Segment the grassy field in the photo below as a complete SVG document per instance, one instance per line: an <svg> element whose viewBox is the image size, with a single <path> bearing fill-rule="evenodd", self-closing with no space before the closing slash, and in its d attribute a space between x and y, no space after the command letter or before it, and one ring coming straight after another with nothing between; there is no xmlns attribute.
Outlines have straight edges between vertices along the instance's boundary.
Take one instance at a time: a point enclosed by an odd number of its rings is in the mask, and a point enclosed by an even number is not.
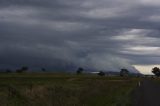
<svg viewBox="0 0 160 106"><path fill-rule="evenodd" d="M131 106L132 102L131 98L133 89L137 86L137 82L141 79L136 78L132 78L110 77L103 77L92 75L74 75L64 74L40 73L31 73L19 74L14 73L10 74L0 74L0 106Z"/></svg>

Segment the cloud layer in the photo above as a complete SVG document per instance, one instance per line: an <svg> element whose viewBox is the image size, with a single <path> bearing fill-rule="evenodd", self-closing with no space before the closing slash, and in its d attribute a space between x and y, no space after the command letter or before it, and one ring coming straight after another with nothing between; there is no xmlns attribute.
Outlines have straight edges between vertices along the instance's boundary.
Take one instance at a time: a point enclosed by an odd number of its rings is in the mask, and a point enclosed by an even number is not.
<svg viewBox="0 0 160 106"><path fill-rule="evenodd" d="M102 0L99 2L96 0L87 0L83 1L77 0L44 0L1 0L0 3L0 67L4 68L8 67L15 68L25 65L32 67L32 68L45 67L49 69L66 70L75 69L79 66L94 70L118 70L125 67L130 67L135 64L159 64L160 62L159 56L160 56L159 50L160 48L159 38L160 30L159 32L160 24L159 25L160 17L160 2L157 0L136 0L132 1L124 0Z"/></svg>

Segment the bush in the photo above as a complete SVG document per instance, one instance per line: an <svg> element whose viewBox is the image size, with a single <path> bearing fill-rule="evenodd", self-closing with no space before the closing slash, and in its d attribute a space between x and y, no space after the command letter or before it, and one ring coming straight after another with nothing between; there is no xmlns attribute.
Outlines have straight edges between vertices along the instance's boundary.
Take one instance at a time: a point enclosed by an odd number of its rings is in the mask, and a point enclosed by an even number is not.
<svg viewBox="0 0 160 106"><path fill-rule="evenodd" d="M11 73L13 71L9 69L5 69L7 70L5 72L7 73Z"/></svg>
<svg viewBox="0 0 160 106"><path fill-rule="evenodd" d="M126 69L121 69L120 74L121 77L124 77L129 76L129 71Z"/></svg>
<svg viewBox="0 0 160 106"><path fill-rule="evenodd" d="M105 76L105 72L101 71L97 74L100 76Z"/></svg>
<svg viewBox="0 0 160 106"><path fill-rule="evenodd" d="M85 70L83 68L79 67L77 70L77 74L83 74L81 73Z"/></svg>
<svg viewBox="0 0 160 106"><path fill-rule="evenodd" d="M20 69L17 69L16 72L18 73L22 73L24 71Z"/></svg>
<svg viewBox="0 0 160 106"><path fill-rule="evenodd" d="M28 71L28 67L24 66L20 69L17 69L16 72L19 73L20 73Z"/></svg>

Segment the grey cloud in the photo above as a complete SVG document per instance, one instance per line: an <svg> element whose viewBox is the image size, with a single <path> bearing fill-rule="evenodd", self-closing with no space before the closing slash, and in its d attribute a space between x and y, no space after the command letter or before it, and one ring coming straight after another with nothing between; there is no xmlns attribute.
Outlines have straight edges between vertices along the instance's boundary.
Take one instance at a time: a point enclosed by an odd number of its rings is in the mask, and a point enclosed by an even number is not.
<svg viewBox="0 0 160 106"><path fill-rule="evenodd" d="M1 0L0 3L0 51L0 67L11 67L16 68L22 65L27 65L33 68L42 67L47 67L51 69L66 70L74 70L79 66L94 70L114 70L116 71L124 67L130 67L135 64L158 64L159 55L154 53L159 49L155 49L153 53L149 48L159 47L159 38L160 30L159 32L160 25L158 21L160 14L158 14L160 8L156 5L160 5L158 1L151 3L147 0L134 1L120 0L111 1L109 0L102 0L100 3L96 0L88 0L84 1L74 0L53 0L55 1L47 0L46 1L40 0L33 0L35 1L27 0ZM139 50L140 47L144 49Z"/></svg>

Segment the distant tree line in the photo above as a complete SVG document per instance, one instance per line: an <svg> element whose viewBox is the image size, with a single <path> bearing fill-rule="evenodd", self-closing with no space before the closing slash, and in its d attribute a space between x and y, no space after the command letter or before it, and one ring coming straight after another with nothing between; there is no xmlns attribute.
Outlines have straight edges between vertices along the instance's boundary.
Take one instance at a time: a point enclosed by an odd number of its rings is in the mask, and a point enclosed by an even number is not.
<svg viewBox="0 0 160 106"><path fill-rule="evenodd" d="M121 69L119 73L119 74L121 77L125 77L129 76L129 71L126 69ZM84 73L82 72L86 71L81 67L79 67L76 72L78 76L79 75ZM103 71L100 71L96 74L100 76L105 76L107 74Z"/></svg>
<svg viewBox="0 0 160 106"><path fill-rule="evenodd" d="M14 71L10 69L6 69L5 71L6 73L10 73L14 72L21 73L27 72L29 69L30 68L26 66L22 66L22 67ZM122 77L128 77L130 74L129 70L125 68L124 68L120 70L119 75ZM160 77L160 68L159 67L156 67L152 68L151 72L155 75L155 76ZM85 68L79 67L76 71L77 75L83 74L85 70L83 69ZM96 74L100 76L104 76L107 74L103 71L100 71ZM42 73L43 72L47 72L48 71L44 68L41 68Z"/></svg>
<svg viewBox="0 0 160 106"><path fill-rule="evenodd" d="M26 66L22 66L22 67L14 71L10 69L6 69L5 71L6 73L10 73L14 72L21 73L27 72L29 69L30 68ZM120 70L119 74L121 77L125 77L129 76L130 73L128 69L123 68L123 69ZM159 67L156 67L152 68L151 72L155 75L155 76L160 77L160 68ZM79 67L76 71L77 75L83 74L85 70L83 69L85 68ZM107 74L103 71L100 71L96 74L100 76L104 76ZM41 68L42 73L43 72L47 72L48 71L44 68Z"/></svg>
<svg viewBox="0 0 160 106"><path fill-rule="evenodd" d="M29 71L29 67L25 66L23 66L20 68L15 70L7 69L3 71L2 69L2 72L11 73L15 72L18 73L23 73ZM46 69L45 68L41 68L42 73L43 72L46 72Z"/></svg>

